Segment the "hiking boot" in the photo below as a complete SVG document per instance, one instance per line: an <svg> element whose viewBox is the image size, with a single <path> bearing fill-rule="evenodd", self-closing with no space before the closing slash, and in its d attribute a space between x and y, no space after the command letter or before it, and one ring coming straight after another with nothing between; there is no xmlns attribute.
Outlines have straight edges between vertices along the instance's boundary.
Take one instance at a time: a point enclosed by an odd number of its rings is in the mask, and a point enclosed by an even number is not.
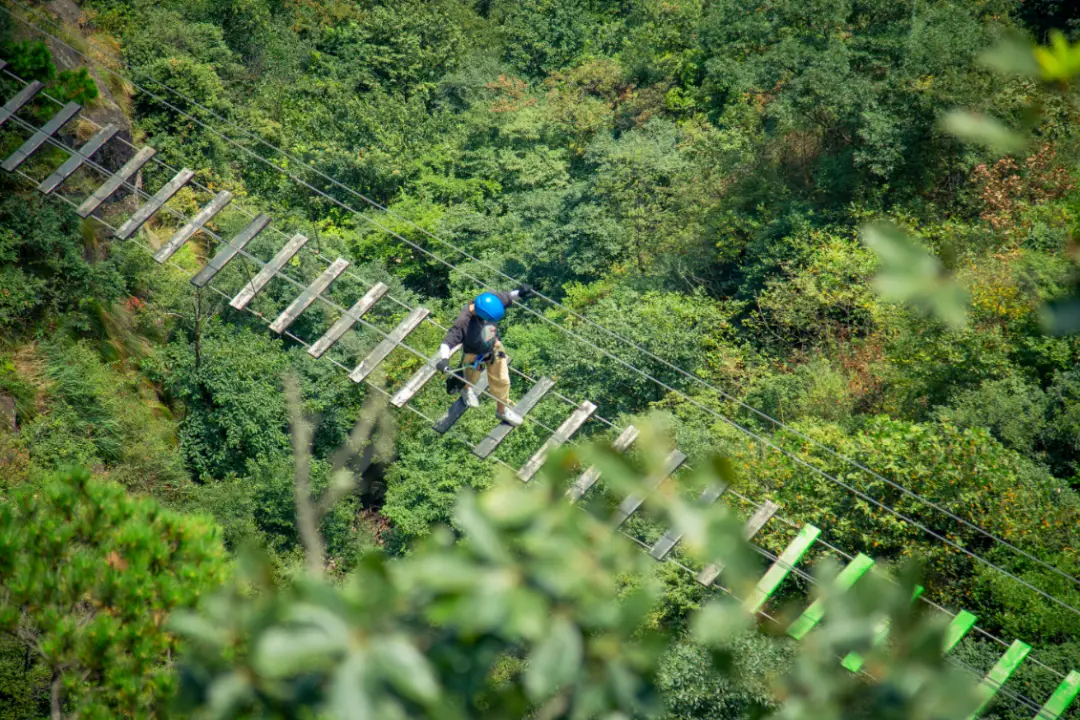
<svg viewBox="0 0 1080 720"><path fill-rule="evenodd" d="M480 402L475 390L472 386L466 385L461 394L466 406L470 408L479 408Z"/></svg>
<svg viewBox="0 0 1080 720"><path fill-rule="evenodd" d="M497 419L514 427L520 426L523 422L523 417L515 411L511 409L505 409L504 411L496 413Z"/></svg>

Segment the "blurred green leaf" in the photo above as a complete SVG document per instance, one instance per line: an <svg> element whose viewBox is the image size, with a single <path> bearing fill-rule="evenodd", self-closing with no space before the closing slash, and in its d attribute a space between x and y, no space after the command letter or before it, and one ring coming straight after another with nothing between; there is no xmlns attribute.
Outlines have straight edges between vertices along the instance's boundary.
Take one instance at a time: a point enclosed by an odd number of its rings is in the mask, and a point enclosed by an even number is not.
<svg viewBox="0 0 1080 720"><path fill-rule="evenodd" d="M546 499L543 493L524 486L516 481L500 483L480 498L480 506L488 517L504 526L518 526L539 512L544 506Z"/></svg>
<svg viewBox="0 0 1080 720"><path fill-rule="evenodd" d="M407 697L423 704L434 704L439 698L440 690L438 681L428 661L407 639L398 636L381 639L372 645L378 664L379 671L383 674L393 687Z"/></svg>
<svg viewBox="0 0 1080 720"><path fill-rule="evenodd" d="M695 617L691 629L693 636L697 642L707 646L721 647L730 642L752 624L753 620L741 608L737 602L725 600L713 600L705 605Z"/></svg>
<svg viewBox="0 0 1080 720"><path fill-rule="evenodd" d="M205 717L209 720L222 720L236 716L243 705L252 696L252 689L250 681L245 672L237 670L217 679L209 689Z"/></svg>
<svg viewBox="0 0 1080 720"><path fill-rule="evenodd" d="M299 603L289 608L288 618L295 623L316 628L328 637L341 638L348 638L350 629L346 620L327 608L308 603Z"/></svg>
<svg viewBox="0 0 1080 720"><path fill-rule="evenodd" d="M884 300L909 304L933 315L953 329L963 327L967 321L967 296L962 288L946 275L940 261L895 226L883 224L865 226L862 231L863 242L879 256L881 268L874 280L874 287Z"/></svg>
<svg viewBox="0 0 1080 720"><path fill-rule="evenodd" d="M579 630L567 617L559 616L553 621L548 634L533 650L529 656L524 681L525 689L531 699L538 701L545 699L572 681L579 671L583 656L583 641Z"/></svg>
<svg viewBox="0 0 1080 720"><path fill-rule="evenodd" d="M368 664L366 656L361 652L357 651L350 654L334 673L334 679L329 698L329 704L338 720L370 720L375 717L367 687L367 674Z"/></svg>
<svg viewBox="0 0 1080 720"><path fill-rule="evenodd" d="M983 53L980 57L980 61L985 65L1001 73L1029 77L1038 77L1040 73L1040 66L1036 59L1033 46L1030 42L1021 37L1009 37Z"/></svg>
<svg viewBox="0 0 1080 720"><path fill-rule="evenodd" d="M1023 137L1006 126L1000 121L990 116L980 115L961 110L952 110L942 117L941 124L945 131L964 141L981 145L998 154L1018 153L1025 149L1027 142Z"/></svg>
<svg viewBox="0 0 1080 720"><path fill-rule="evenodd" d="M168 622L168 626L171 631L190 641L201 643L216 648L224 645L227 638L221 629L202 616L190 611L178 611L171 616Z"/></svg>
<svg viewBox="0 0 1080 720"><path fill-rule="evenodd" d="M499 562L503 562L508 559L508 555L497 530L481 512L474 494L464 493L457 506L454 516L456 526L465 534L467 543L479 554L486 559Z"/></svg>
<svg viewBox="0 0 1080 720"><path fill-rule="evenodd" d="M255 649L254 664L259 672L273 678L283 677L298 672L327 664L347 649L348 636L330 635L320 629L312 628L291 629L271 628L261 636Z"/></svg>
<svg viewBox="0 0 1080 720"><path fill-rule="evenodd" d="M1041 321L1046 333L1053 335L1067 335L1080 333L1080 298L1057 302L1049 303L1043 308L1041 315Z"/></svg>

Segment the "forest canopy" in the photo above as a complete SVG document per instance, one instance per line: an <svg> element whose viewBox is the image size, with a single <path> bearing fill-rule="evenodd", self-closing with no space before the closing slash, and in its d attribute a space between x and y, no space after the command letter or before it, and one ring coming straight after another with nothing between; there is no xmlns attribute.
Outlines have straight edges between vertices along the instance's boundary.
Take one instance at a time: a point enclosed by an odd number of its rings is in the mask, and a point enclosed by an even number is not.
<svg viewBox="0 0 1080 720"><path fill-rule="evenodd" d="M303 575L304 540L296 522L294 438L283 378L295 374L305 413L318 418L305 471L315 494L331 492L339 478L338 455L375 392L344 374L414 307L430 307L433 317L391 355L377 381L395 391L437 350L443 331L485 283L506 291L525 281L544 295L511 309L501 327L517 401L539 377L554 378L559 396L550 393L496 452L501 461L519 468L582 399L599 407L578 438L609 443L629 423L657 428L699 468L720 454L737 470L740 517L770 499L793 525L814 524L831 545L894 566L919 558L928 600L977 615L980 629L1033 644L1032 658L1064 671L1080 668L1080 353L1077 159L1080 15L1067 1L707 0L59 0L27 6L5 0L0 13L0 89L6 99L27 79L158 151L140 181L156 189L184 166L203 188L233 193L233 204L207 227L221 238L238 234L251 211L271 214L277 232L311 237L286 271L307 285L337 256L351 266L326 295L345 308L380 281L390 296L323 360L314 363L306 349L337 317L316 305L281 336L265 327L299 292L278 278L242 313L227 302L258 267L242 256L198 294L187 281L221 246L205 232L160 267L138 243L157 247L183 223L163 212L132 242L119 242L15 175L0 172L0 400L14 408L14 422L0 427L0 511L73 476L86 491L153 498L173 528L198 527L199 543L264 547L278 582ZM372 571L371 557L406 558L459 526L460 497L491 488L500 470L469 451L494 426L489 398L443 438L429 428L451 403L439 378L392 418L379 453L363 455L357 484L320 521L329 582ZM676 640L656 670L666 718L743 717L779 703L770 683L733 681L706 672L689 626L705 599L692 577L657 566L646 572L663 585L651 626ZM18 718L47 713L56 669L8 637L0 640L0 696ZM793 663L787 640L763 635L740 641L763 677L788 673ZM1026 695L1045 700L1059 679L1029 662L1015 677ZM974 634L955 651L982 674L1001 648ZM630 519L628 533L651 545L667 527L645 511ZM36 184L60 164L60 152L48 146L22 168ZM172 692L156 674L172 639L162 639L137 692ZM102 182L90 164L63 185L68 196L82 199ZM780 554L795 535L777 524L755 540L764 553ZM189 217L212 196L190 186L167 207ZM120 194L98 214L106 223L124 219L133 205ZM27 138L13 121L0 129L5 158ZM268 231L249 246L265 262L284 241ZM602 481L590 507L608 515L620 500ZM56 110L41 100L18 114L39 124ZM995 718L1032 717L1030 708L1001 702ZM776 598L777 608L809 592L801 579ZM158 511L132 500L114 522ZM60 137L85 143L91 128L73 122ZM32 30L44 17L59 23L58 41ZM128 156L102 153L103 169L116 170ZM816 545L808 563L824 568L827 551Z"/></svg>

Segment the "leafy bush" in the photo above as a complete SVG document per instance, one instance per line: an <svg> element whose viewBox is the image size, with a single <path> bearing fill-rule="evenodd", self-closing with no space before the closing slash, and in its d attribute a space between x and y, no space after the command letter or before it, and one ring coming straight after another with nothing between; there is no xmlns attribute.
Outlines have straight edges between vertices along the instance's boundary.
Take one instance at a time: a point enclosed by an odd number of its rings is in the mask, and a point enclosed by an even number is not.
<svg viewBox="0 0 1080 720"><path fill-rule="evenodd" d="M222 478L230 474L245 475L253 460L269 461L286 452L288 444L284 431L286 419L280 379L288 361L278 342L249 330L227 326L217 318L205 322L201 340L201 358L197 360L193 345L187 338L178 338L167 351L168 387L173 396L184 403L184 415L180 425L180 443L186 464L197 477Z"/></svg>

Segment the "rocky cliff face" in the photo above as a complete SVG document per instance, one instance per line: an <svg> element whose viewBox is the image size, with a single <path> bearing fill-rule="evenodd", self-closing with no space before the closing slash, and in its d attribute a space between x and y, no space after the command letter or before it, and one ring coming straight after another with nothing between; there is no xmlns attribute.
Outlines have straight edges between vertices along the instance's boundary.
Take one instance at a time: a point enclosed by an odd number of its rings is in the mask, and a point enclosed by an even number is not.
<svg viewBox="0 0 1080 720"><path fill-rule="evenodd" d="M100 94L95 103L84 109L82 116L101 126L111 122L121 129L117 137L132 142L132 123L124 108L129 106L127 98L117 95L124 92L122 84L117 82L108 73L89 62L79 52L93 56L101 53L89 36L89 19L84 11L72 0L52 0L40 8L64 26L67 35L56 33L61 38L79 48L78 52L48 37L43 38L51 51L58 71L73 70L85 67L97 85ZM113 140L94 157L96 161L113 170L117 169L135 152L121 141ZM83 136L92 133L84 123L82 127L72 124L67 132Z"/></svg>

